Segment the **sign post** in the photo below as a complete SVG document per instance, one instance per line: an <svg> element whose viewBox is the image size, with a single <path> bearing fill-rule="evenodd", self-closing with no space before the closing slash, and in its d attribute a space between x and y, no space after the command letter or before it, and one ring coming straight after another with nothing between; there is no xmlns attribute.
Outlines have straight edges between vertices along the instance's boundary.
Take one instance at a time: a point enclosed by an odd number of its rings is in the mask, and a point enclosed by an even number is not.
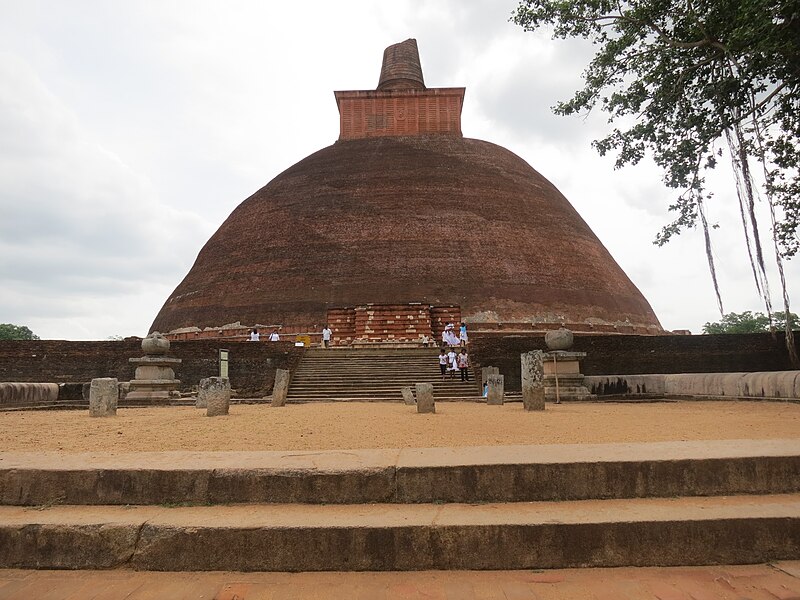
<svg viewBox="0 0 800 600"><path fill-rule="evenodd" d="M229 353L229 349L219 349L219 376L223 378L228 378Z"/></svg>

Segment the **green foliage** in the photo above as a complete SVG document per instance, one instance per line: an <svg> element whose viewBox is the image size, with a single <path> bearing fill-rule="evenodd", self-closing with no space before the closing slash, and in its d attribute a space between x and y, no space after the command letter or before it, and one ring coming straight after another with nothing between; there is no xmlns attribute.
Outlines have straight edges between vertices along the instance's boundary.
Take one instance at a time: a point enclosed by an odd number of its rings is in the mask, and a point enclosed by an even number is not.
<svg viewBox="0 0 800 600"><path fill-rule="evenodd" d="M28 327L3 323L5 324L0 324L0 340L40 340L39 336L35 335Z"/></svg>
<svg viewBox="0 0 800 600"><path fill-rule="evenodd" d="M766 332L770 330L770 320L764 313L747 311L740 313L726 313L719 322L707 323L703 326L703 334L726 334ZM773 312L772 317L773 328L784 329L786 325L785 312ZM800 329L800 319L796 313L790 313L790 325L792 329Z"/></svg>
<svg viewBox="0 0 800 600"><path fill-rule="evenodd" d="M721 154L720 145L732 140L731 161L750 178L748 159L752 159L764 174L764 191L778 211L774 232L784 257L794 255L800 248L797 229L800 218L800 13L796 0L653 0L613 2L606 0L522 0L511 20L529 31L549 26L555 38L588 38L597 48L597 53L584 72L585 84L570 100L558 104L555 112L566 115L585 112L599 106L619 127L593 144L602 155L614 149L618 166L637 163L648 153L663 170L666 185L681 191L670 209L678 215L655 239L659 245L703 218L703 202L711 196L705 188L704 171L715 167ZM751 213L752 194L741 209Z"/></svg>

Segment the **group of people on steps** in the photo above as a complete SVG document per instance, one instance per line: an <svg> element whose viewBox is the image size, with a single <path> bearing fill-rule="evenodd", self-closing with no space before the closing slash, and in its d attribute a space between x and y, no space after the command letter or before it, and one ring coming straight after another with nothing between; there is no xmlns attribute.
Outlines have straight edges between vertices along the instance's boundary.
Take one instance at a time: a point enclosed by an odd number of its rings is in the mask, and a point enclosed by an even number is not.
<svg viewBox="0 0 800 600"><path fill-rule="evenodd" d="M470 365L467 350L468 337L466 324L463 321L460 326L459 335L455 335L455 327L453 323L448 323L442 333L442 345L439 357L439 364L443 381L449 372L450 378L454 378L456 371L460 371L460 377L461 381L470 381L469 376L469 369ZM460 352L455 351L460 347Z"/></svg>

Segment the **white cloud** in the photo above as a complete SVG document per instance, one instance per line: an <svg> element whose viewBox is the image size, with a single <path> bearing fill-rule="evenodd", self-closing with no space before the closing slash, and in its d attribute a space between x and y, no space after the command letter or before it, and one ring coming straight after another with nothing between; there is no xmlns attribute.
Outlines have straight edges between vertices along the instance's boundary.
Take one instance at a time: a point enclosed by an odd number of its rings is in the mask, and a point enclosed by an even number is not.
<svg viewBox="0 0 800 600"><path fill-rule="evenodd" d="M181 0L110 3L98 0L3 2L0 23L0 267L0 320L25 324L44 337L92 338L143 333L215 228L245 198L298 160L336 141L339 121L332 90L375 88L384 47L412 36L417 38L427 85L435 87L467 86L463 123L465 135L495 142L518 154L562 190L650 301L665 327L699 329L703 322L717 318L700 232L687 232L663 249L651 245L656 232L670 219L671 192L661 187L659 170L648 163L614 172L612 158L600 158L589 146L608 127L602 114L585 119L553 116L549 108L576 90L590 49L578 42L550 41L546 35L525 33L507 21L517 0L373 2L366 0L285 4L238 0L222 3L199 0ZM720 180L717 201L709 205L710 218L724 226L714 237L727 310L759 309L738 231L732 186ZM786 274L795 297L800 276L796 260Z"/></svg>
<svg viewBox="0 0 800 600"><path fill-rule="evenodd" d="M115 155L98 144L82 127L78 119L51 93L26 62L7 53L0 54L0 133L4 142L0 149L0 277L5 288L0 305L1 321L25 324L49 337L81 337L94 330L93 338L107 333L97 328L98 322L114 322L109 333L146 333L150 317L143 310L156 311L174 281L188 267L187 254L196 251L212 229L196 215L161 204L145 178L135 173ZM159 295L139 303L154 286ZM46 332L38 326L48 323Z"/></svg>

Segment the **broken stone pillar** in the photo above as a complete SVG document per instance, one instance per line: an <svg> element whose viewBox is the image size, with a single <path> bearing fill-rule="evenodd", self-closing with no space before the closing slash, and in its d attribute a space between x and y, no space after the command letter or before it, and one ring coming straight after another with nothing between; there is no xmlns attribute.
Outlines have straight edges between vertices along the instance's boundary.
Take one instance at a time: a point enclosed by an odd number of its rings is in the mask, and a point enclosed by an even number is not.
<svg viewBox="0 0 800 600"><path fill-rule="evenodd" d="M415 402L414 394L410 386L406 386L400 389L403 397L404 403L407 405L414 406Z"/></svg>
<svg viewBox="0 0 800 600"><path fill-rule="evenodd" d="M214 394L220 385L219 380L223 380L227 381L228 394L230 395L230 384L228 378L214 377L201 379L198 386L198 390L195 407L198 408L208 408L208 403L209 395Z"/></svg>
<svg viewBox="0 0 800 600"><path fill-rule="evenodd" d="M481 391L486 384L488 376L494 374L494 375L499 374L499 368L497 367L487 366L489 367L481 367Z"/></svg>
<svg viewBox="0 0 800 600"><path fill-rule="evenodd" d="M538 350L521 354L521 369L522 395L524 408L529 411L536 410L545 410L545 404L544 377L543 370L543 352Z"/></svg>
<svg viewBox="0 0 800 600"><path fill-rule="evenodd" d="M202 391L203 396L207 406L207 417L226 415L229 413L229 408L231 393L230 383L228 378L218 377L210 377L201 380L198 392L198 401Z"/></svg>
<svg viewBox="0 0 800 600"><path fill-rule="evenodd" d="M195 408L207 408L208 405L207 400L207 393L208 383L210 378L204 378L199 381L197 391L197 395L195 403Z"/></svg>
<svg viewBox="0 0 800 600"><path fill-rule="evenodd" d="M499 374L491 374L487 376L487 384L488 388L487 403L489 405L503 405L504 401L504 376Z"/></svg>
<svg viewBox="0 0 800 600"><path fill-rule="evenodd" d="M415 385L416 391L416 395L417 413L435 413L435 405L433 393L433 384L429 383L419 383Z"/></svg>
<svg viewBox="0 0 800 600"><path fill-rule="evenodd" d="M285 405L287 397L290 377L290 371L283 369L277 369L275 379L272 395L271 406L274 407L281 407Z"/></svg>
<svg viewBox="0 0 800 600"><path fill-rule="evenodd" d="M89 398L89 411L90 417L116 416L116 413L119 393L118 380L115 378L97 378L91 380Z"/></svg>

